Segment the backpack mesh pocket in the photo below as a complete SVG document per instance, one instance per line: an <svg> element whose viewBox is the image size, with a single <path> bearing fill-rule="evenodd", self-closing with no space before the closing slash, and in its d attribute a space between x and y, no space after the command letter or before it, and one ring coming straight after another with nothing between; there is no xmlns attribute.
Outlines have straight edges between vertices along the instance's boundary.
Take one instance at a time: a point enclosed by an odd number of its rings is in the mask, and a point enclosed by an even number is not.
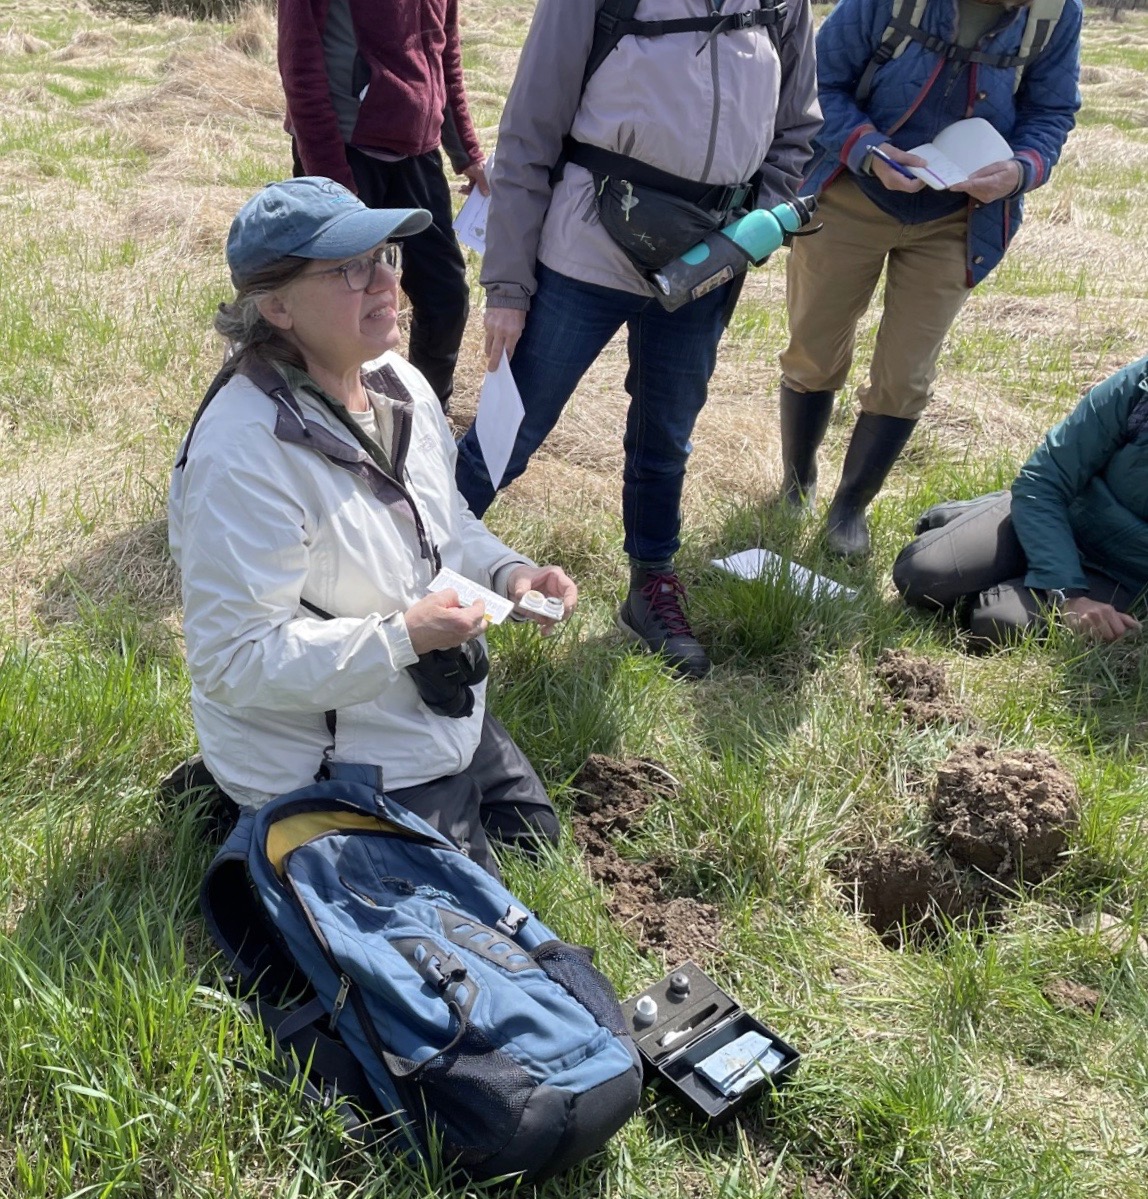
<svg viewBox="0 0 1148 1199"><path fill-rule="evenodd" d="M507 1054L493 1046L481 1032L469 1025L455 1046L420 1065L408 1084L424 1103L428 1122L443 1139L444 1158L465 1166L477 1164L501 1151L516 1133L527 1102L536 1085L524 1069Z"/></svg>
<svg viewBox="0 0 1148 1199"><path fill-rule="evenodd" d="M592 965L592 951L585 947L572 945L557 940L544 943L533 952L533 958L549 977L562 986L591 1014L599 1025L618 1036L628 1036L629 1032L615 992L609 980Z"/></svg>

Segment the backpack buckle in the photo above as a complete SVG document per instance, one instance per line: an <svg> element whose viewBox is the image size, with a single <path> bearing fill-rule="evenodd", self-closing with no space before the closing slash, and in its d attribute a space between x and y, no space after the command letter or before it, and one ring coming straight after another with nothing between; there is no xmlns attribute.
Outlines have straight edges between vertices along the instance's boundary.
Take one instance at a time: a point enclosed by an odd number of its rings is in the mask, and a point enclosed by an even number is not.
<svg viewBox="0 0 1148 1199"><path fill-rule="evenodd" d="M511 904L504 914L493 926L496 930L508 936L515 936L527 922L530 914Z"/></svg>
<svg viewBox="0 0 1148 1199"><path fill-rule="evenodd" d="M434 954L428 956L422 967L424 978L437 993L443 993L449 986L462 980L467 974L466 965L453 953L444 959Z"/></svg>

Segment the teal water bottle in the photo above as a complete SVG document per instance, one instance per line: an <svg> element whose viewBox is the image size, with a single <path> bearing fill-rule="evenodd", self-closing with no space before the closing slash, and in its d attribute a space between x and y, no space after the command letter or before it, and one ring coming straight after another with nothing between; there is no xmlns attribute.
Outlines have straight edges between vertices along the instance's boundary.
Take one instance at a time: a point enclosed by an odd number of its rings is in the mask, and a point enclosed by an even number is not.
<svg viewBox="0 0 1148 1199"><path fill-rule="evenodd" d="M667 310L673 311L690 301L699 298L747 269L750 264L759 265L780 247L785 237L798 232L809 223L816 208L816 198L808 196L784 202L771 209L756 209L723 229L715 231L678 258L652 275L651 279L658 292L658 299Z"/></svg>

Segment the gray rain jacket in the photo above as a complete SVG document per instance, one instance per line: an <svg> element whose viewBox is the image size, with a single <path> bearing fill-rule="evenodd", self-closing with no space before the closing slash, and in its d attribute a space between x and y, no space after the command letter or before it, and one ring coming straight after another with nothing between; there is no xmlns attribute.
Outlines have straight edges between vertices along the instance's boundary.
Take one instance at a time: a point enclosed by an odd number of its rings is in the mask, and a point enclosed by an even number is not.
<svg viewBox="0 0 1148 1199"><path fill-rule="evenodd" d="M577 280L641 295L654 292L600 225L594 205L592 175L570 163L552 190L549 173L559 158L565 136L631 156L678 177L721 185L742 183L761 170L760 206L769 206L794 196L822 119L817 101L812 19L808 0L790 0L779 61L768 32L760 27L718 34L707 43L704 32L648 37L624 36L581 91L600 0L539 0L500 125L481 279L490 306L527 308L536 288L535 261ZM758 0L675 0L639 0L635 20L664 20L752 9Z"/></svg>

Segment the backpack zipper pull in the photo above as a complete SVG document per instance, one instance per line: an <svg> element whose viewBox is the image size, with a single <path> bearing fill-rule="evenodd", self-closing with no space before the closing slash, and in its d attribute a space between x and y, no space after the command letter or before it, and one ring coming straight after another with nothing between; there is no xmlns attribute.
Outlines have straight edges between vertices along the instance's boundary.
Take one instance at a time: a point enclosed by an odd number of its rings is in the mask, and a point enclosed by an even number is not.
<svg viewBox="0 0 1148 1199"><path fill-rule="evenodd" d="M329 1030L334 1032L343 1009L346 1003L351 985L351 980L348 975L344 974L340 976L340 987L335 1000L329 1020Z"/></svg>

